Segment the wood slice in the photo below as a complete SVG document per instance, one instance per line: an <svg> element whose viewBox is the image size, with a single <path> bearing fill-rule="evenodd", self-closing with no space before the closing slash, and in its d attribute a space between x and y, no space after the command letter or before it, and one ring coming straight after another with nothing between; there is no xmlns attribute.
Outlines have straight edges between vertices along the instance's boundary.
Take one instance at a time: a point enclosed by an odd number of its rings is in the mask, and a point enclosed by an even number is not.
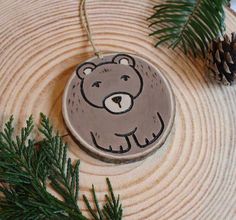
<svg viewBox="0 0 236 220"><path fill-rule="evenodd" d="M172 135L165 150L156 153L143 161L125 165L113 165L94 159L78 147L70 136L66 139L70 145L70 156L75 159L80 158L81 162L80 185L82 194L90 195L89 190L92 184L95 184L100 202L104 201L104 193L108 191L105 182L105 177L110 177L115 192L120 194L123 202L125 220L140 220L144 219L157 220L191 219L208 220L236 219L236 152L235 148L236 140L235 134L236 130L236 87L225 87L212 82L207 78L203 60L184 56L179 50L169 50L164 46L154 49L155 39L147 36L151 31L146 20L153 12L152 8L157 1L144 0L140 1L130 0L122 1L102 0L98 1L89 0L87 6L95 41L99 48L108 52L119 51L141 55L156 65L165 75L171 83L176 99L176 116ZM39 1L28 0L24 1L7 0L1 1L0 16L0 115L1 125L13 113L20 126L31 113L38 123L39 113L43 112L50 116L55 126L63 134L67 133L66 127L62 117L61 106L62 96L65 85L76 65L93 56L92 49L82 28L78 14L79 1L75 0L67 1L62 0L52 1L43 0ZM227 32L229 33L236 30L235 16L227 10ZM80 196L80 202L83 212L88 215L87 211Z"/></svg>

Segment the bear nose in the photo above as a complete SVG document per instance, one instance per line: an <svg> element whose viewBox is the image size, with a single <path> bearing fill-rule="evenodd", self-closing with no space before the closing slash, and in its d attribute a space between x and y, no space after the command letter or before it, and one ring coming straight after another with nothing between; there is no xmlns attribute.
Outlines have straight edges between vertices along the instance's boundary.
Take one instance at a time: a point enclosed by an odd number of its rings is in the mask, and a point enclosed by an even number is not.
<svg viewBox="0 0 236 220"><path fill-rule="evenodd" d="M112 101L118 104L120 104L120 103L122 99L122 97L120 96L116 96L112 98Z"/></svg>

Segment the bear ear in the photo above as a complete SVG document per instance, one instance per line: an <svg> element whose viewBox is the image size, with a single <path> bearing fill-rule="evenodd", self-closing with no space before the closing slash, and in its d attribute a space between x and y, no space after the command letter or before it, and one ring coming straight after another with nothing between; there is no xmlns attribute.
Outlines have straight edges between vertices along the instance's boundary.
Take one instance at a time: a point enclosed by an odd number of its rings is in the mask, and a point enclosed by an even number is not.
<svg viewBox="0 0 236 220"><path fill-rule="evenodd" d="M82 64L76 69L76 73L79 78L82 79L87 75L91 73L96 67L96 65L95 64L90 62L87 62Z"/></svg>
<svg viewBox="0 0 236 220"><path fill-rule="evenodd" d="M125 65L129 65L130 66L135 67L135 62L134 58L128 55L124 54L120 54L116 55L113 59L113 63L121 64Z"/></svg>

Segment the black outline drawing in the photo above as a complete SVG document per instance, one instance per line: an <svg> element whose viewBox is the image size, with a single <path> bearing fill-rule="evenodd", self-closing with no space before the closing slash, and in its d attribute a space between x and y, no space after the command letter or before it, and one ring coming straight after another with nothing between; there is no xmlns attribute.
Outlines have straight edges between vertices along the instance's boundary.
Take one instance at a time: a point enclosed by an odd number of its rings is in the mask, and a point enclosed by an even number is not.
<svg viewBox="0 0 236 220"><path fill-rule="evenodd" d="M161 128L157 134L153 134L155 133L151 134L153 135L153 139L151 140L147 140L149 139L145 138L145 142L147 143L143 144L140 144L134 132L133 135L132 134L134 140L138 147L143 148L147 147L149 145L154 143L160 136L163 133L164 129L164 122L160 114L157 112L158 117L161 123Z"/></svg>
<svg viewBox="0 0 236 220"><path fill-rule="evenodd" d="M145 139L146 143L144 144L140 144L135 134L138 128L137 127L132 130L131 132L124 134L119 134L115 133L116 136L123 137L125 138L127 143L127 148L126 146L125 151L123 146L120 146L120 150L113 150L111 145L108 146L108 148L105 148L101 146L98 144L94 135L93 132L90 132L92 138L93 144L94 142L95 147L103 151L116 154L120 154L127 153L131 148L131 144L129 138L130 137L132 136L136 144L139 148L145 148L153 143L158 140L158 139L162 134L164 130L165 126L164 122L159 112L157 112L157 115L161 124L161 127L157 134L154 134L153 132L153 139L149 141L146 137Z"/></svg>
<svg viewBox="0 0 236 220"><path fill-rule="evenodd" d="M79 70L84 66L91 65L92 66L91 69L95 69L97 67L94 63L90 62L87 62L83 63L77 67L76 72L77 77L78 75L78 79L79 77L82 81L84 77L81 77L80 73L79 75ZM83 73L85 69L89 67L86 67L83 71ZM82 74L85 76L86 76L86 74Z"/></svg>
<svg viewBox="0 0 236 220"><path fill-rule="evenodd" d="M100 108L101 109L103 108L107 110L107 109L104 105L104 100L103 102L103 106L99 106L94 104L88 100L83 90L84 78L81 77L79 73L79 71L83 66L90 65L94 66L94 69L99 66L101 66L107 64L117 64L119 63L115 62L115 59L120 56L121 58L122 56L130 58L132 60L132 64L128 66L130 66L134 69L138 76L140 80L140 89L137 94L136 96L131 96L133 95L129 94L132 99L133 97L132 103L134 102L134 98L135 100L141 93L143 89L143 80L139 72L135 67L135 62L134 58L126 54L119 54L115 56L114 56L112 60L113 61L108 62L104 62L97 65L91 62L87 62L82 64L76 69L76 73L79 78L81 79L80 88L81 94L85 101L92 106L96 108ZM125 113L129 111L131 110L131 107L128 111L124 111L121 113L119 114ZM111 96L113 93L106 95L106 97L107 97ZM109 111L107 111L113 114L118 114L120 113L116 113ZM117 91L116 93L118 93ZM127 92L126 94L128 94Z"/></svg>
<svg viewBox="0 0 236 220"><path fill-rule="evenodd" d="M104 97L103 101L103 105L105 109L109 112L113 114L122 114L130 111L132 108L134 104L134 97L128 93L124 92L115 92L108 95L109 96ZM106 107L105 104L106 99L114 95L117 95L115 94L120 95L127 95L129 96L131 100L131 104L129 108L123 111L119 112L113 112Z"/></svg>
<svg viewBox="0 0 236 220"><path fill-rule="evenodd" d="M122 145L120 145L120 150L113 150L111 145L110 144L108 148L110 149L104 148L99 145L98 144L94 135L92 132L90 132L92 139L93 142L96 147L97 148L103 151L117 154L120 154L128 152L131 148L131 144L129 139L128 136L124 136L126 140L127 144L127 146L125 150L124 149Z"/></svg>

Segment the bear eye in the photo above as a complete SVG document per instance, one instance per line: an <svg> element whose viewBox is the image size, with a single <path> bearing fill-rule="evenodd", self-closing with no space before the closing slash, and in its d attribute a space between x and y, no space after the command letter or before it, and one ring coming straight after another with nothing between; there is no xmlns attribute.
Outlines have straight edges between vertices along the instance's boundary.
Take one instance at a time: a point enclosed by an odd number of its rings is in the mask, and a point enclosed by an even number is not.
<svg viewBox="0 0 236 220"><path fill-rule="evenodd" d="M125 82L126 81L130 78L128 75L125 75L121 76L121 80L122 78Z"/></svg>
<svg viewBox="0 0 236 220"><path fill-rule="evenodd" d="M97 81L93 83L92 86L93 87L100 87L100 85L101 81Z"/></svg>

